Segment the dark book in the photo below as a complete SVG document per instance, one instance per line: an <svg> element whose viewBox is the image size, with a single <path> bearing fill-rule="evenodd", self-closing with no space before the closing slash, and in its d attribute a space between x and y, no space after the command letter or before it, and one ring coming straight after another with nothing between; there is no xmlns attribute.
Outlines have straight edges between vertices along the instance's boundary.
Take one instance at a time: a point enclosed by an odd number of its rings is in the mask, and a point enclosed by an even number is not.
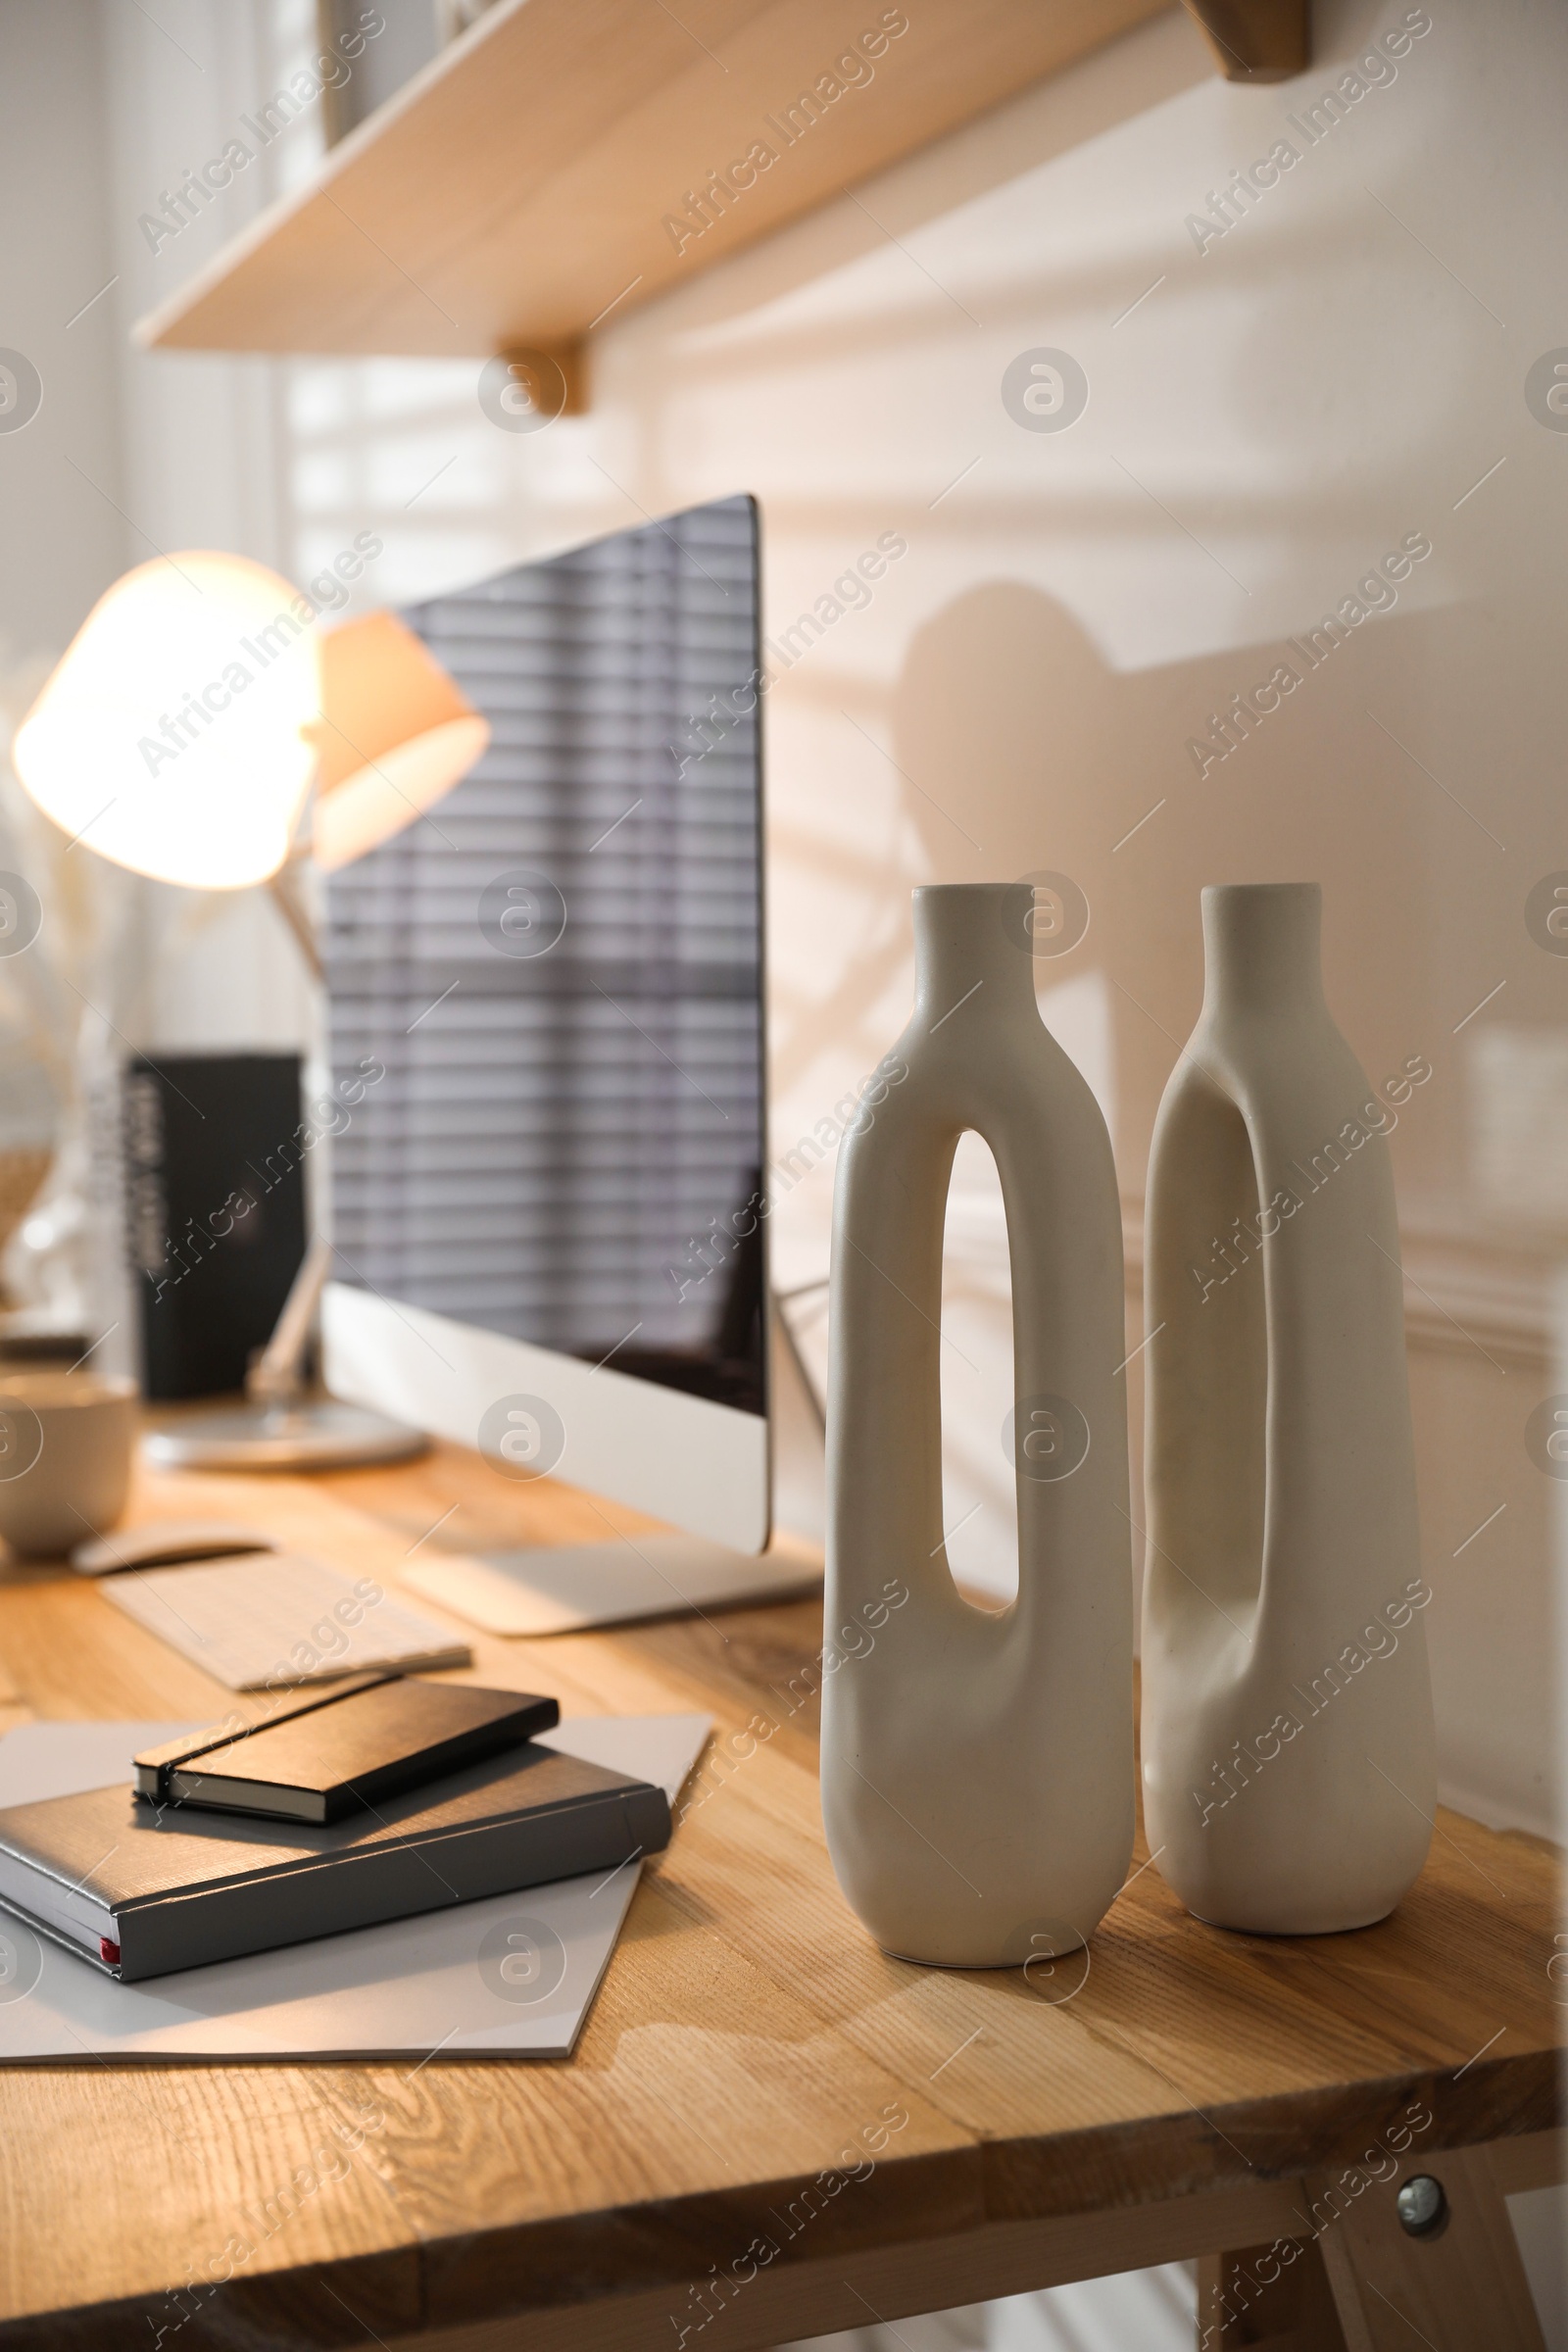
<svg viewBox="0 0 1568 2352"><path fill-rule="evenodd" d="M561 1719L555 1698L394 1675L360 1677L298 1703L248 1733L208 1730L135 1757L136 1788L148 1800L318 1823L332 1822L523 1742Z"/></svg>
<svg viewBox="0 0 1568 2352"><path fill-rule="evenodd" d="M170 1054L132 1059L124 1080L123 1126L129 1250L138 1290L144 1393L164 1400L240 1390L252 1357L270 1339L306 1248L306 1207L302 1161L317 1130L302 1118L300 1056L254 1054L225 1055Z"/></svg>
<svg viewBox="0 0 1568 2352"><path fill-rule="evenodd" d="M664 1792L649 1784L531 1742L342 1821L318 1826L150 1806L129 1784L0 1809L0 1901L38 1930L123 1982L138 1981L589 1873L607 1873L668 1844L671 1818Z"/></svg>

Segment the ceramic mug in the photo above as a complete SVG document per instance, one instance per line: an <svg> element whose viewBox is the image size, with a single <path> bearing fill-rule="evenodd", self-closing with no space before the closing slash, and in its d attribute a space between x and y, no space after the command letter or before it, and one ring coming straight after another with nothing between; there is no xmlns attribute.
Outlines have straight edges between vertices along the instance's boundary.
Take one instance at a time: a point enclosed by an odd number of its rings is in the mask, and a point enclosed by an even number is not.
<svg viewBox="0 0 1568 2352"><path fill-rule="evenodd" d="M131 1380L94 1378L90 1373L39 1369L15 1371L0 1377L0 1536L23 1557L61 1556L79 1543L113 1528L125 1506L136 1428L137 1388Z"/></svg>

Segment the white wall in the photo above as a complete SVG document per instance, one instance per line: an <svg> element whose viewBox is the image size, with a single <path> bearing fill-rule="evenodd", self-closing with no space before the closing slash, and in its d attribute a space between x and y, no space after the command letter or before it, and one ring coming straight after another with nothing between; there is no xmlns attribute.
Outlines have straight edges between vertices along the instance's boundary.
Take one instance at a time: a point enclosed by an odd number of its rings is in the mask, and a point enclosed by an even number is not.
<svg viewBox="0 0 1568 2352"><path fill-rule="evenodd" d="M35 370L40 404L24 423L31 399L0 411L0 750L87 606L133 560L124 515L116 319L105 288L113 273L104 136L104 90L96 0L65 0L47 12L10 0L0 10L0 204L9 226L3 269L0 343ZM73 1003L19 957L0 964L0 1150L47 1147L55 1124ZM17 871L27 861L24 831L0 806L0 865ZM41 872L36 879L52 923L65 911Z"/></svg>
<svg viewBox="0 0 1568 2352"><path fill-rule="evenodd" d="M13 228L6 251L3 343L29 359L42 380L42 402L29 425L0 432L0 629L7 661L55 648L74 631L83 609L126 564L127 532L122 514L122 443L114 311L102 292L113 273L103 133L103 81L96 0L66 0L46 11L10 0L0 13L0 199Z"/></svg>
<svg viewBox="0 0 1568 2352"><path fill-rule="evenodd" d="M844 613L769 695L774 1146L806 1134L898 1034L910 997L907 892L915 882L1066 870L1094 908L1083 945L1044 972L1047 1013L1093 1079L1111 1120L1134 1251L1152 1111L1201 992L1197 894L1204 881L1321 877L1330 1003L1373 1076L1419 1053L1435 1066L1393 1141L1410 1270L1413 1376L1446 1788L1487 1816L1544 1828L1552 1644L1545 1481L1524 1453L1523 1421L1548 1388L1544 1281L1568 1235L1568 1184L1524 1179L1563 1112L1568 966L1531 942L1521 912L1531 882L1567 860L1560 781L1567 438L1536 422L1522 394L1527 368L1563 335L1555 217L1565 27L1547 0L1437 15L1397 67L1234 226L1200 253L1185 219L1287 127L1403 9L1402 0L1318 0L1315 64L1298 86L1239 89L1217 79L1189 22L1174 12L662 302L612 321L594 344L591 412L530 438L495 430L475 403L476 363L280 363L182 357L120 359L126 514L162 543L230 543L302 576L368 523L387 542L366 597L406 598L710 496L749 487L763 501L768 627L788 626L884 531L908 542L866 609ZM311 160L315 127L301 122L203 220L151 255L136 214L278 80L312 22L303 0L164 0L157 26L127 0L104 0L116 332ZM1000 1436L1008 1379L1004 1239L985 1152L966 1153L950 1219L952 1324L979 1370L949 1389L949 1509L960 1564L1000 1590L1010 1576L1010 1508ZM301 1035L306 1003L266 906L232 906L165 976L157 1023L165 1043ZM1433 542L1392 610L1368 620L1230 758L1199 776L1188 741L1410 531ZM1023 430L1000 394L1007 364L1042 345L1069 350L1088 373L1088 411L1064 433ZM775 1220L783 1285L825 1272L832 1167L793 1191Z"/></svg>
<svg viewBox="0 0 1568 2352"><path fill-rule="evenodd" d="M314 27L314 0L267 0L267 5L227 5L224 0L172 0L150 14L127 0L98 0L99 42L108 88L109 220L117 280L114 296L125 446L125 505L136 528L165 550L209 546L234 549L290 573L295 550L287 516L282 370L266 359L149 358L131 345L130 326L269 202L307 174L320 152L318 110L310 110L173 236L159 233L160 198L240 129L240 120L277 88ZM165 950L156 972L150 1040L172 1050L221 1045L278 1049L312 1041L311 992L293 949L264 894L201 900L149 884L152 929ZM152 551L137 537L136 557Z"/></svg>

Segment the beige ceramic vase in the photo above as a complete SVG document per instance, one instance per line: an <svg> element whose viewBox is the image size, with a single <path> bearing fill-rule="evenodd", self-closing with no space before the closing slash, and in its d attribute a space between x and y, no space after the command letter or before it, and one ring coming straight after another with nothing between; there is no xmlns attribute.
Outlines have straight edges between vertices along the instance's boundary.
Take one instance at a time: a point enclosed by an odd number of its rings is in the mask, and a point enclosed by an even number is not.
<svg viewBox="0 0 1568 2352"><path fill-rule="evenodd" d="M1256 1933L1309 1934L1355 1928L1386 1916L1422 1869L1436 1801L1435 1749L1405 1359L1399 1241L1387 1135L1426 1065L1418 1056L1374 1088L1333 1023L1322 993L1317 884L1209 888L1201 896L1207 983L1200 1017L1166 1090L1152 1139L1147 1212L1147 1561L1143 1628L1143 1772L1147 1836L1158 1869L1192 1911L1210 1923Z"/></svg>
<svg viewBox="0 0 1568 2352"><path fill-rule="evenodd" d="M1029 885L923 888L914 893L917 1002L897 1050L908 1075L841 1146L835 1201L828 1449L829 1518L821 1758L823 1817L839 1885L879 1944L907 1959L957 1967L1019 1965L1079 1948L1124 1883L1133 1833L1131 1594L1123 1359L1123 1272L1117 1190L1108 1134L1089 1087L1041 1023L1034 995ZM945 1552L939 1365L944 1217L955 1148L966 1129L987 1141L1001 1173L1011 1263L1015 1406L1004 1438L1018 1474L1018 1598L998 1615L975 1608L956 1589Z"/></svg>

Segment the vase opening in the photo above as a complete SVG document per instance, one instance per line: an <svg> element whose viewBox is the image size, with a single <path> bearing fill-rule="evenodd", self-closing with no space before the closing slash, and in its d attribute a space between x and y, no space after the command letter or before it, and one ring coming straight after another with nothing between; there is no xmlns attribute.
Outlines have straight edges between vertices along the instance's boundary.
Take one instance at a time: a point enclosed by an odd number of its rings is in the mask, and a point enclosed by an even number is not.
<svg viewBox="0 0 1568 2352"><path fill-rule="evenodd" d="M1183 1498L1170 1524L1170 1556L1177 1562L1203 1561L1203 1592L1229 1614L1253 1608L1260 1598L1265 1521L1268 1361L1264 1247L1259 1238L1260 1197L1250 1137L1239 1108L1215 1088L1191 1102L1188 1146L1196 1181L1194 1198L1204 1202L1205 1227L1194 1230L1184 1342L1187 1372L1198 1410L1189 1425L1188 1459L1178 1491Z"/></svg>
<svg viewBox="0 0 1568 2352"><path fill-rule="evenodd" d="M980 1417L1001 1429L1012 1399L1010 1370L1014 1360L1011 1263L1002 1200L1001 1179L991 1146L976 1129L965 1129L957 1140L944 1213L940 1367L941 1417L944 1428L960 1427ZM944 1460L941 1521L947 1565L960 1599L984 1615L1003 1610L1016 1600L1018 1586L1016 1508L1011 1476L999 1481L994 1474L1004 1467L1000 1443L998 1460L984 1458L956 1492L950 1491L950 1467ZM987 1352L1010 1369L1004 1395L996 1395L968 1358L976 1351L973 1338L952 1329L960 1295L951 1276L961 1256L972 1259L979 1240L991 1257L993 1233L1001 1227L1002 1264L988 1270L987 1290L996 1283L1006 1327L1004 1335L993 1323L998 1299L987 1296Z"/></svg>

